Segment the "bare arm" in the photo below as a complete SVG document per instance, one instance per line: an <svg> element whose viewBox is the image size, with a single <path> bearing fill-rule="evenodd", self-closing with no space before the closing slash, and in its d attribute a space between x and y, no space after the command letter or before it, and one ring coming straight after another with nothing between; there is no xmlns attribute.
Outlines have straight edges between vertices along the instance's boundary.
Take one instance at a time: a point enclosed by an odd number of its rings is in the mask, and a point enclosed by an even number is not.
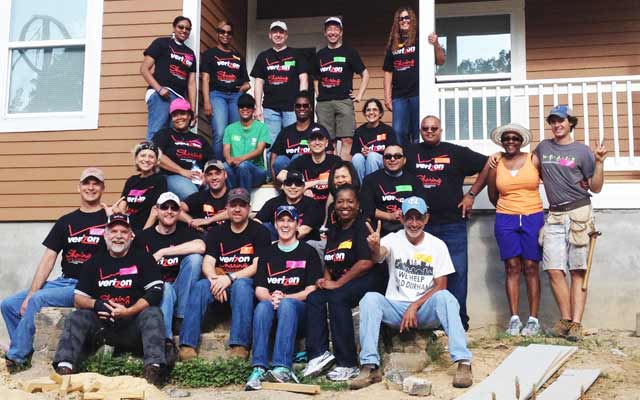
<svg viewBox="0 0 640 400"><path fill-rule="evenodd" d="M313 231L313 228L307 225L302 225L297 228L298 239L303 239Z"/></svg>
<svg viewBox="0 0 640 400"><path fill-rule="evenodd" d="M203 101L204 111L205 115L210 118L213 114L212 104L211 103L209 94L210 92L210 74L206 72L201 72L201 82L202 84L201 89Z"/></svg>
<svg viewBox="0 0 640 400"><path fill-rule="evenodd" d="M392 78L393 74L389 71L384 71L383 85L384 95L384 101L385 105L389 111L392 111Z"/></svg>
<svg viewBox="0 0 640 400"><path fill-rule="evenodd" d="M359 87L358 92L354 100L359 103L362 99L369 83L370 75L366 67L362 73L362 80Z"/></svg>
<svg viewBox="0 0 640 400"><path fill-rule="evenodd" d="M95 299L92 298L84 295L79 294L75 293L77 294L74 294L74 307L78 309L93 309L95 304Z"/></svg>
<svg viewBox="0 0 640 400"><path fill-rule="evenodd" d="M599 193L602 189L604 182L604 161L607 156L607 150L603 143L600 143L596 150L594 151L595 163L595 167L593 176L589 179L589 183L590 189L593 193Z"/></svg>
<svg viewBox="0 0 640 400"><path fill-rule="evenodd" d="M190 72L188 80L188 100L195 115L197 116L198 112L197 103L196 104L197 95L196 72ZM198 118L194 118L194 120L196 119ZM206 97L209 95L205 96Z"/></svg>
<svg viewBox="0 0 640 400"><path fill-rule="evenodd" d="M245 93L251 89L251 85L250 82L245 82L238 88L239 92Z"/></svg>
<svg viewBox="0 0 640 400"><path fill-rule="evenodd" d="M159 164L161 168L170 172L186 177L187 179L191 179L191 171L185 169L181 167L168 157L165 156L160 158L160 164Z"/></svg>
<svg viewBox="0 0 640 400"><path fill-rule="evenodd" d="M160 249L153 254L154 258L157 260L165 256L172 256L194 254L204 254L206 247L205 242L201 239L195 239L176 246L171 246Z"/></svg>
<svg viewBox="0 0 640 400"><path fill-rule="evenodd" d="M254 113L254 117L259 120L264 121L263 114L263 106L262 108L263 94L264 80L261 78L255 78L254 96L256 104L256 108Z"/></svg>
<svg viewBox="0 0 640 400"><path fill-rule="evenodd" d="M308 295L317 289L315 285L308 285L304 290L292 294L288 294L283 297L286 298L292 298L301 301L305 301Z"/></svg>
<svg viewBox="0 0 640 400"><path fill-rule="evenodd" d="M147 55L143 60L140 67L140 72L143 77L149 86L158 92L163 88L157 81L154 77L152 71L155 65L155 61L152 57Z"/></svg>
<svg viewBox="0 0 640 400"><path fill-rule="evenodd" d="M260 301L271 301L271 296L267 288L258 286L257 288L256 286L255 292L256 298Z"/></svg>
<svg viewBox="0 0 640 400"><path fill-rule="evenodd" d="M256 147L256 149L250 152L238 157L236 157L236 159L239 163L245 161L249 161L259 156L261 157L266 147L266 143L264 142L259 142Z"/></svg>
<svg viewBox="0 0 640 400"><path fill-rule="evenodd" d="M303 74L299 74L299 83L300 81L299 90L301 91L308 90L308 74L306 73L301 73Z"/></svg>
<svg viewBox="0 0 640 400"><path fill-rule="evenodd" d="M494 206L497 206L497 203L499 196L496 185L496 176L497 172L496 169L490 168L487 180L487 185L488 195L489 199Z"/></svg>

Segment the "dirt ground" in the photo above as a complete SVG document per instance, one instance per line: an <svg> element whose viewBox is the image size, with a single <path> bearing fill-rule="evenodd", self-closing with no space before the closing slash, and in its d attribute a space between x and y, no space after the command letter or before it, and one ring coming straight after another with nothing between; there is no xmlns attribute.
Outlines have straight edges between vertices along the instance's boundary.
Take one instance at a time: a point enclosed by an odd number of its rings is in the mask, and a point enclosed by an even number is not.
<svg viewBox="0 0 640 400"><path fill-rule="evenodd" d="M586 337L582 342L578 343L579 351L546 384L552 383L565 368L600 368L602 372L601 376L586 394L585 400L640 400L640 338L633 336L631 331L619 331L599 330ZM502 360L510 354L516 346L538 343L566 345L572 344L563 340L544 337L528 340L521 338L508 338L492 329L483 328L469 331L469 342L474 358L472 363L473 367L474 382L478 383L492 372ZM188 399L199 400L214 398L218 399L239 400L249 399L253 400L270 399L286 400L309 399L308 395L272 391L244 392L241 387L186 389L191 393ZM432 382L432 395L425 399L451 400L464 393L466 389L455 389L450 385L456 368L447 361L445 353L441 361L429 365L420 375ZM388 390L383 382L358 391L324 391L315 399L383 400L416 398L394 390ZM5 390L9 388L17 388L17 381L48 375L51 371L50 365L41 364L21 373L9 376L4 369L4 364L0 368L0 399L54 399L54 396L41 394L28 396L12 397Z"/></svg>

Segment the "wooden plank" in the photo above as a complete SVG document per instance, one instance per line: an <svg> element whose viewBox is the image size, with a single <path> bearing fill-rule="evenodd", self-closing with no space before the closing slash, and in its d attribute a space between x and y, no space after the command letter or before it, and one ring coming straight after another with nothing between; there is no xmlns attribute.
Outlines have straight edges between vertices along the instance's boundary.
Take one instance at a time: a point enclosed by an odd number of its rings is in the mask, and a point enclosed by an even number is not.
<svg viewBox="0 0 640 400"><path fill-rule="evenodd" d="M7 133L2 133L0 136L2 142L20 142L43 141L59 141L63 140L72 141L126 139L143 139L146 135L146 127L142 129L132 126L125 126L121 127L101 127L96 130L72 131L31 132Z"/></svg>
<svg viewBox="0 0 640 400"><path fill-rule="evenodd" d="M637 43L627 44L619 44L614 43L610 44L584 47L580 49L580 57L584 58L588 57L628 55L638 55L640 51L639 47ZM534 60L545 59L571 59L573 54L570 49L561 47L561 48L527 49L527 63Z"/></svg>
<svg viewBox="0 0 640 400"><path fill-rule="evenodd" d="M112 76L116 76L133 75L140 76L139 70L142 59L142 53L140 53L140 59L134 62L122 63L117 63L103 64L101 70L101 77Z"/></svg>
<svg viewBox="0 0 640 400"><path fill-rule="evenodd" d="M100 82L101 88L139 88L142 98L144 98L145 92L148 86L140 74L137 76L131 75L122 77L116 76L107 76L101 77Z"/></svg>
<svg viewBox="0 0 640 400"><path fill-rule="evenodd" d="M103 51L102 53L101 60L103 65L105 64L125 62L137 62L141 63L143 59L143 52L139 50L115 50L111 51Z"/></svg>
<svg viewBox="0 0 640 400"><path fill-rule="evenodd" d="M588 68L600 68L623 67L634 65L640 65L639 54L623 56L623 55L596 57L585 57L561 59L535 60L531 60L527 62L527 71L543 71L551 69L555 70L568 69L574 70Z"/></svg>
<svg viewBox="0 0 640 400"><path fill-rule="evenodd" d="M56 155L0 155L0 162L4 165L9 165L20 166L20 168L26 168L67 167L84 167L99 164L98 166L129 166L131 162L130 154L120 153L103 153L97 161L95 154L77 154L72 157L66 154Z"/></svg>
<svg viewBox="0 0 640 400"><path fill-rule="evenodd" d="M179 0L155 0L151 2L150 1L130 0L122 0L120 1L106 1L104 5L104 12L107 13L143 12L163 10L180 11L182 10L182 2Z"/></svg>
<svg viewBox="0 0 640 400"><path fill-rule="evenodd" d="M78 185L77 179L70 180L56 180L22 181L0 182L0 191L3 195L16 194L27 194L31 195L40 194L46 195L51 194L66 194L75 192ZM116 190L123 187L127 177L118 179L110 177L107 183L110 190Z"/></svg>
<svg viewBox="0 0 640 400"><path fill-rule="evenodd" d="M294 392L298 393L313 394L320 394L321 390L319 385L300 384L292 383L281 383L263 382L261 387L265 390L272 390Z"/></svg>
<svg viewBox="0 0 640 400"><path fill-rule="evenodd" d="M601 372L599 369L566 369L558 378L558 379L553 383L536 398L539 400L554 400L558 399L567 400L576 400L580 399L581 393L581 387L585 392L595 383Z"/></svg>
<svg viewBox="0 0 640 400"><path fill-rule="evenodd" d="M124 139L118 139L114 140L88 141L83 141L31 142L16 142L4 143L0 148L0 155L22 155L45 154L102 154L107 150L113 153L128 153L140 141L136 139L122 140Z"/></svg>
<svg viewBox="0 0 640 400"><path fill-rule="evenodd" d="M148 35L147 37L143 37L127 38L125 41L121 38L103 38L102 43L102 51L121 50L143 50L147 48L157 37Z"/></svg>
<svg viewBox="0 0 640 400"><path fill-rule="evenodd" d="M158 11L149 11L142 13L105 13L103 19L103 24L105 27L113 25L125 25L147 24L164 23L168 25L171 30L171 23L175 17L180 14L180 8L174 10Z"/></svg>
<svg viewBox="0 0 640 400"><path fill-rule="evenodd" d="M135 100L128 100L112 101L100 102L101 115L116 114L121 115L138 113L139 114L145 114L146 118L147 108L146 104L142 98Z"/></svg>
<svg viewBox="0 0 640 400"><path fill-rule="evenodd" d="M48 180L73 181L77 183L80 174L84 167L66 167L38 169L34 168L0 168L0 182L12 182L13 185L19 182L25 182L30 185L38 185L34 182ZM106 186L111 187L111 180L125 180L136 172L131 161L131 165L125 166L118 166L101 168L105 174L106 182Z"/></svg>
<svg viewBox="0 0 640 400"><path fill-rule="evenodd" d="M633 65L633 66L610 68L603 68L575 70L556 70L527 72L527 79L533 80L540 79L549 79L553 78L557 79L568 78L594 77L603 76L636 75L640 74L640 65Z"/></svg>
<svg viewBox="0 0 640 400"><path fill-rule="evenodd" d="M145 128L140 130L142 134L140 138L143 139L146 135L147 118L147 114L145 111L144 113L130 114L101 114L99 117L99 127L129 127L136 126Z"/></svg>
<svg viewBox="0 0 640 400"><path fill-rule="evenodd" d="M134 37L144 37L155 36L159 37L164 36L169 36L173 32L171 23L167 21L152 24L128 25L130 24L118 25L105 26L103 29L103 38L125 38L125 40Z"/></svg>

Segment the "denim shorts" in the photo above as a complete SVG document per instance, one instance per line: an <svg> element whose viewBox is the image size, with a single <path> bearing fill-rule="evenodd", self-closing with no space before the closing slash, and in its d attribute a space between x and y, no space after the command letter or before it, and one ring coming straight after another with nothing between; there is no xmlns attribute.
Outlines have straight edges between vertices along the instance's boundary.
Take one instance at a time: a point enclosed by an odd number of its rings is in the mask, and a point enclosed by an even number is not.
<svg viewBox="0 0 640 400"><path fill-rule="evenodd" d="M538 243L538 235L541 228L544 224L544 212L540 211L529 215L516 215L496 213L495 223L494 227L496 240L499 248L501 260L506 260L515 257L521 257L528 260L539 261L542 259L542 251Z"/></svg>

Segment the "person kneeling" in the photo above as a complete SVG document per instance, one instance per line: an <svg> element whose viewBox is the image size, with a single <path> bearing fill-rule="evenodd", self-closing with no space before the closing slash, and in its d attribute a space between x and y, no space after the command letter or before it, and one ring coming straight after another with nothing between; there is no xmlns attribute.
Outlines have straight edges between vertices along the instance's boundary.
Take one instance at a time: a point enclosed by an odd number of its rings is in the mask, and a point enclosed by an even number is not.
<svg viewBox="0 0 640 400"><path fill-rule="evenodd" d="M107 344L135 351L142 348L144 356L144 376L151 384L160 385L166 376L166 366L163 316L159 306L162 299L163 283L160 276L160 271L151 255L140 249L131 248L133 233L127 216L123 214L113 214L108 221L105 233L106 250L96 255L84 267L74 292L74 304L77 309L66 319L64 327L53 362L56 372L62 375L72 374L77 366L86 343L100 336Z"/></svg>
<svg viewBox="0 0 640 400"><path fill-rule="evenodd" d="M297 380L292 372L293 355L296 336L299 331L299 323L305 316L305 302L309 294L315 290L315 281L322 277L322 270L319 257L315 249L295 237L298 224L298 212L294 206L282 205L276 211L276 227L279 237L278 242L266 248L260 255L255 280L255 293L259 302L255 308L253 320L253 353L252 361L253 369L244 390L261 390L261 380L282 383ZM269 344L274 318L277 325L272 356L272 369L267 371L269 364Z"/></svg>
<svg viewBox="0 0 640 400"><path fill-rule="evenodd" d="M387 260L389 271L389 281L385 295L373 292L367 293L360 302L360 361L362 366L360 375L350 382L350 389L359 389L381 381L382 375L379 368L380 358L378 351L379 332L382 321L394 327L398 327L401 332L416 328L442 326L449 338L448 347L453 361L458 363L458 368L453 380L453 386L461 388L468 387L472 385L471 354L467 346L465 333L459 314L459 304L450 292L446 290L447 276L455 271L445 243L423 230L428 221L427 205L422 198L413 196L403 200L401 220L405 228L380 239L381 225L379 221L376 231L367 223L370 234L367 239L374 260L380 262Z"/></svg>

